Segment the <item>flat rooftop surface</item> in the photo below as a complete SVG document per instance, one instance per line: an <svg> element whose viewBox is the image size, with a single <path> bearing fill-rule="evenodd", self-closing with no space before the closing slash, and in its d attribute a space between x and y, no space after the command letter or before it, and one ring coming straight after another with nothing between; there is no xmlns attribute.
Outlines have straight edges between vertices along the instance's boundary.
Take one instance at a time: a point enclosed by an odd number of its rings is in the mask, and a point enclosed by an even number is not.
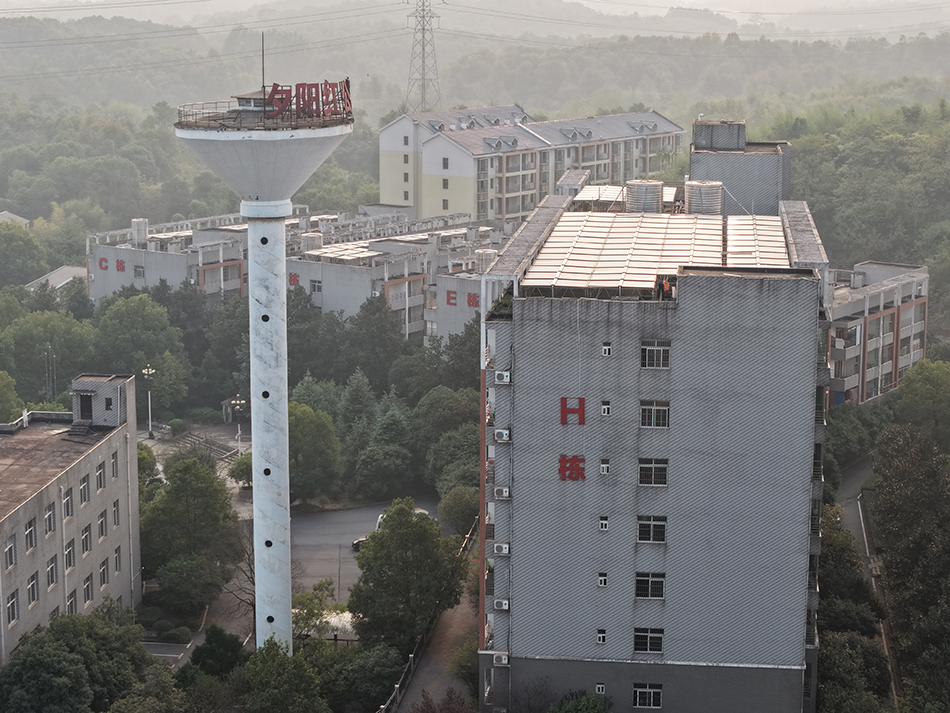
<svg viewBox="0 0 950 713"><path fill-rule="evenodd" d="M44 488L63 471L83 456L99 440L98 436L72 436L68 434L69 427L61 423L55 424L38 423L11 435L0 436L0 520L6 517L26 501Z"/></svg>
<svg viewBox="0 0 950 713"><path fill-rule="evenodd" d="M521 282L524 287L625 288L653 289L658 275L675 274L680 266L788 268L789 262L781 220L778 216L733 216L728 219L725 240L723 233L723 218L718 215L643 213L570 212L563 215L541 248Z"/></svg>

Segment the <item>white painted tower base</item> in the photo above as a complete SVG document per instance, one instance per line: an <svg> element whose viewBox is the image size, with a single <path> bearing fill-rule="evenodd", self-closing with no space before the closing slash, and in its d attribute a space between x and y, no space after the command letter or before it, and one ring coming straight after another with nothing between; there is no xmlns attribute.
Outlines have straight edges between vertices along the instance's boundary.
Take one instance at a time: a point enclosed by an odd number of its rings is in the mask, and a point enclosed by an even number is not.
<svg viewBox="0 0 950 713"><path fill-rule="evenodd" d="M254 527L256 640L259 647L271 636L290 645L292 641L291 608L291 557L289 491L289 471L286 294L285 219L292 214L292 203L287 201L242 201L241 214L248 219L248 282L250 325L250 394L253 447L253 509Z"/></svg>

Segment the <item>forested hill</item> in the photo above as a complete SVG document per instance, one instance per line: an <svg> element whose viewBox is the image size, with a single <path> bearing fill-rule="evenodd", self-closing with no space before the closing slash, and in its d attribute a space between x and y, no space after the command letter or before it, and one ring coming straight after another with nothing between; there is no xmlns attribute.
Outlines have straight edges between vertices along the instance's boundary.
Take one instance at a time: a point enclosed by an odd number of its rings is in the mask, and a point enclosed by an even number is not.
<svg viewBox="0 0 950 713"><path fill-rule="evenodd" d="M772 118L776 111L828 103L857 110L932 100L948 94L945 61L950 51L950 35L919 36L899 42L858 38L839 42L781 39L743 39L733 20L702 11L673 9L664 18L616 20L569 3L552 3L546 15L531 9L533 0L508 8L498 0L489 0L476 6L436 5L441 17L435 36L444 106L518 102L530 111L555 118L591 114L597 110L642 104L657 109L679 123L688 122L697 111L747 118L751 123ZM221 98L259 86L261 32L265 32L267 79L289 83L338 76L352 77L354 101L373 123L404 100L412 38L405 16L410 7L403 3L366 3L328 9L291 8L268 14L210 19L191 28L99 16L67 21L31 18L0 18L0 92L14 100L47 107L43 111L75 111L113 101L149 108L162 100L170 104ZM0 149L10 145L8 135L0 135ZM672 28L692 35L674 38ZM594 35L610 31L615 36L597 39ZM590 34L570 38L568 30ZM715 34L697 34L710 27Z"/></svg>

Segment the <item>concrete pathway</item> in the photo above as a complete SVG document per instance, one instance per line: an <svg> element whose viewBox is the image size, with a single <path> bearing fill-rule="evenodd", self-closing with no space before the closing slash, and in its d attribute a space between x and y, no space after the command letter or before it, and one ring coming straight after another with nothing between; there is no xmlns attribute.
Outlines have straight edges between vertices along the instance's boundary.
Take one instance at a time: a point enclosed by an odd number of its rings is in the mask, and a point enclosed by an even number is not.
<svg viewBox="0 0 950 713"><path fill-rule="evenodd" d="M463 601L455 607L443 613L435 628L407 691L398 708L398 713L408 713L413 703L421 703L423 690L427 691L435 702L439 701L449 687L457 689L467 698L469 694L465 685L458 679L449 674L447 670L451 653L469 636L478 632L478 618L463 595Z"/></svg>

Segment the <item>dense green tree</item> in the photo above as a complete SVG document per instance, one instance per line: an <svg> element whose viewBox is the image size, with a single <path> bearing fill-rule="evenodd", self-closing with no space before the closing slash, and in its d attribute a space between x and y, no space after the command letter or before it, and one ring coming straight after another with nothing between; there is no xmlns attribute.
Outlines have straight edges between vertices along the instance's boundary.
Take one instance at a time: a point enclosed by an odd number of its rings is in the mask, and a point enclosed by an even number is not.
<svg viewBox="0 0 950 713"><path fill-rule="evenodd" d="M361 450L356 460L354 477L350 487L353 492L364 498L377 499L407 491L411 476L411 454L407 449L399 445L384 443L373 443Z"/></svg>
<svg viewBox="0 0 950 713"><path fill-rule="evenodd" d="M388 378L391 366L404 350L404 337L399 324L383 295L368 298L361 306L357 314L349 318L345 335L347 359L366 376L376 394L381 394L389 390Z"/></svg>
<svg viewBox="0 0 950 713"><path fill-rule="evenodd" d="M17 419L21 415L21 411L23 407L23 401L17 396L15 380L6 372L0 370L0 421L7 422Z"/></svg>
<svg viewBox="0 0 950 713"><path fill-rule="evenodd" d="M334 591L333 580L324 578L313 584L310 590L293 595L292 627L293 631L292 635L295 641L311 637L324 638L329 629L329 624L326 619L331 607L331 601L334 597Z"/></svg>
<svg viewBox="0 0 950 713"><path fill-rule="evenodd" d="M466 324L462 332L450 336L444 350L444 354L446 362L442 384L454 390L479 388L481 371L479 355L480 339L480 317L476 310L475 314Z"/></svg>
<svg viewBox="0 0 950 713"><path fill-rule="evenodd" d="M480 496L478 487L459 485L449 490L441 499L438 506L439 518L442 523L449 526L458 534L467 534L478 517L480 509Z"/></svg>
<svg viewBox="0 0 950 713"><path fill-rule="evenodd" d="M29 312L21 305L26 295L21 295L26 289L13 287L7 287L0 290L0 330L4 329L21 317L25 316Z"/></svg>
<svg viewBox="0 0 950 713"><path fill-rule="evenodd" d="M288 342L288 381L295 384L309 372L324 380L344 378L348 372L344 355L345 324L338 312L321 312L312 304L310 296L301 286L297 286L288 292L287 338Z"/></svg>
<svg viewBox="0 0 950 713"><path fill-rule="evenodd" d="M271 638L253 652L242 670L238 684L240 695L241 710L250 713L270 713L275 710L284 713L330 713L329 707L320 695L320 681L316 671L312 670L301 656L288 656L287 649Z"/></svg>
<svg viewBox="0 0 950 713"><path fill-rule="evenodd" d="M222 480L195 458L178 462L165 471L166 485L142 511L141 522L142 564L147 573L155 573L164 565L183 555L209 555L213 552L217 561L226 562L233 553L236 530L236 516L231 506L230 496Z"/></svg>
<svg viewBox="0 0 950 713"><path fill-rule="evenodd" d="M181 406L187 397L188 393L187 377L188 377L186 365L170 351L166 351L151 365L155 372L149 385L156 408L160 410L170 410L177 406Z"/></svg>
<svg viewBox="0 0 950 713"><path fill-rule="evenodd" d="M176 557L157 569L155 577L160 587L160 598L164 609L181 614L197 614L219 597L229 573L215 561L198 554L184 554Z"/></svg>
<svg viewBox="0 0 950 713"><path fill-rule="evenodd" d="M158 476L157 460L153 450L145 443L141 441L137 443L137 455L138 473L140 488L148 484L150 481Z"/></svg>
<svg viewBox="0 0 950 713"><path fill-rule="evenodd" d="M459 680L463 682L468 690L469 696L476 701L480 692L480 678L478 654L479 648L479 635L475 633L466 637L458 647L452 651L448 666L449 673Z"/></svg>
<svg viewBox="0 0 950 713"><path fill-rule="evenodd" d="M427 457L426 468L426 482L436 485L442 496L450 490L457 485L477 485L477 475L480 471L479 455L481 428L477 423L468 423L445 433L430 446Z"/></svg>
<svg viewBox="0 0 950 713"><path fill-rule="evenodd" d="M309 370L290 392L290 400L308 406L315 411L322 411L331 416L335 423L339 421L339 410L342 397L342 386L332 381L318 381L312 377Z"/></svg>
<svg viewBox="0 0 950 713"><path fill-rule="evenodd" d="M422 398L413 411L413 432L423 457L432 445L445 433L465 424L478 422L481 407L478 392L472 389L466 389L455 391L443 386L437 386Z"/></svg>
<svg viewBox="0 0 950 713"><path fill-rule="evenodd" d="M126 373L139 374L147 363L157 363L159 357L167 351L177 356L183 354L180 330L172 326L169 320L167 310L156 303L147 294L116 300L105 312L99 321L97 347L99 365L111 373Z"/></svg>
<svg viewBox="0 0 950 713"><path fill-rule="evenodd" d="M59 298L61 308L68 312L75 320L88 320L94 315L94 305L88 294L84 278L75 277L60 289Z"/></svg>
<svg viewBox="0 0 950 713"><path fill-rule="evenodd" d="M309 500L319 496L331 496L339 492L341 467L341 448L332 419L326 414L295 402L289 403L290 500Z"/></svg>
<svg viewBox="0 0 950 713"><path fill-rule="evenodd" d="M248 451L233 460L228 469L228 477L240 484L244 486L252 486L253 480L252 453Z"/></svg>
<svg viewBox="0 0 950 713"><path fill-rule="evenodd" d="M10 285L20 285L28 283L45 273L48 269L41 247L30 232L18 224L8 221L0 221L0 251L5 256L0 265L0 288Z"/></svg>
<svg viewBox="0 0 950 713"><path fill-rule="evenodd" d="M376 413L376 400L371 387L370 381L362 370L357 368L349 378L341 394L337 420L338 427L342 433L353 427L359 419L363 419L371 426L375 423Z"/></svg>
<svg viewBox="0 0 950 713"><path fill-rule="evenodd" d="M874 694L871 683L867 677L867 665L862 655L867 650L864 637L854 633L828 632L822 636L819 652L819 665L818 708L822 711L834 711L844 713L883 713L888 709L885 703ZM880 675L880 671L873 671L872 676Z"/></svg>
<svg viewBox="0 0 950 713"><path fill-rule="evenodd" d="M928 359L923 359L907 372L902 379L898 390L900 398L896 405L897 416L900 421L913 425L925 436L940 444L950 444L950 362L937 361L933 362Z"/></svg>
<svg viewBox="0 0 950 713"><path fill-rule="evenodd" d="M442 382L442 374L446 366L443 357L441 339L433 338L426 344L411 344L407 347L413 351L398 357L393 363L390 369L389 382L397 395L404 399L409 406L414 408L423 396Z"/></svg>
<svg viewBox="0 0 950 713"><path fill-rule="evenodd" d="M364 646L385 643L407 653L435 615L459 603L465 560L458 553L459 541L454 538L442 539L438 524L425 514L414 512L412 498L396 499L386 513L380 528L372 533L355 556L361 572L356 583L351 587L348 609L354 616L354 624Z"/></svg>
<svg viewBox="0 0 950 713"><path fill-rule="evenodd" d="M246 337L249 332L249 309L248 300L233 296L215 309L211 315L208 336L211 351L222 369L232 377L232 385L225 393L247 393L247 388L242 388L244 384L234 376L239 372L248 358Z"/></svg>
<svg viewBox="0 0 950 713"><path fill-rule="evenodd" d="M65 312L34 312L17 319L0 334L0 358L17 377L18 390L24 399L33 400L40 398L53 400L70 377L87 370L95 352L96 331L90 324L78 321ZM54 365L58 383L52 383L49 379L52 371Z"/></svg>
<svg viewBox="0 0 950 713"><path fill-rule="evenodd" d="M134 623L131 609L108 599L87 615L66 615L53 618L47 629L38 631L24 638L9 662L0 671L0 710L21 711L28 713L109 711L111 705L132 693L138 683L144 683L151 666L157 662L145 650L140 640L142 628Z"/></svg>
<svg viewBox="0 0 950 713"><path fill-rule="evenodd" d="M247 657L243 649L243 643L240 637L227 631L212 622L205 631L205 639L203 643L195 648L189 660L195 666L206 674L220 678L225 678L236 668L243 664Z"/></svg>

